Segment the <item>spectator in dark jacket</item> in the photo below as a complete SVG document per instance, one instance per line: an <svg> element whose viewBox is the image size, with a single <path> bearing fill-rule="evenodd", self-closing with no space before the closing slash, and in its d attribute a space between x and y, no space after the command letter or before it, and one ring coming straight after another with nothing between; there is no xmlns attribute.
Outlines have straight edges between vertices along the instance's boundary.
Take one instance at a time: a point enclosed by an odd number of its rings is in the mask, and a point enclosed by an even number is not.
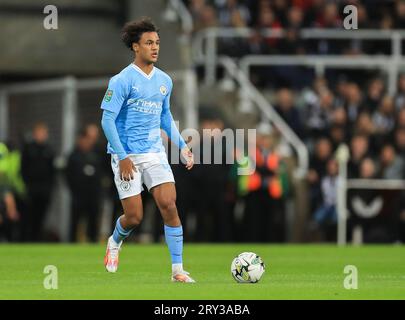
<svg viewBox="0 0 405 320"><path fill-rule="evenodd" d="M321 182L322 178L326 175L326 171L327 163L332 154L332 146L331 141L327 138L322 138L317 141L314 155L311 156L309 165L310 167L308 171L307 178L310 196L311 210L312 211L316 210L320 202L321 198Z"/></svg>
<svg viewBox="0 0 405 320"><path fill-rule="evenodd" d="M288 88L283 88L278 91L277 96L277 103L275 107L276 110L280 115L287 123L290 127L298 136L302 137L303 129L300 115L298 110L294 104L294 98L292 92Z"/></svg>
<svg viewBox="0 0 405 320"><path fill-rule="evenodd" d="M350 157L348 165L348 178L359 178L360 174L360 165L365 158L369 155L369 142L366 135L356 135L351 139L350 146Z"/></svg>
<svg viewBox="0 0 405 320"><path fill-rule="evenodd" d="M71 193L72 199L70 233L70 241L73 242L77 241L77 233L79 224L81 219L86 220L87 226L87 239L95 243L98 239L98 221L99 217L102 171L102 159L99 153L96 152L94 148L96 140L88 135L85 128L79 135L76 146L74 150L69 157L67 169L67 179Z"/></svg>
<svg viewBox="0 0 405 320"><path fill-rule="evenodd" d="M46 124L42 123L37 123L34 127L32 133L32 140L24 145L22 155L22 175L27 188L28 202L28 215L26 219L27 236L26 240L33 241L41 241L44 223L51 198L54 182L54 175L55 171L53 163L54 159L54 153L48 142L48 128Z"/></svg>
<svg viewBox="0 0 405 320"><path fill-rule="evenodd" d="M196 211L197 215L196 232L196 241L218 241L223 242L232 240L233 226L233 221L231 213L226 202L226 196L227 182L229 175L230 165L225 162L228 158L226 143L226 138L222 136L224 124L219 115L214 112L211 113L207 112L202 117L201 125L202 137L200 143L200 163L195 166L190 176L190 180L194 181L195 194L205 196L196 198Z"/></svg>

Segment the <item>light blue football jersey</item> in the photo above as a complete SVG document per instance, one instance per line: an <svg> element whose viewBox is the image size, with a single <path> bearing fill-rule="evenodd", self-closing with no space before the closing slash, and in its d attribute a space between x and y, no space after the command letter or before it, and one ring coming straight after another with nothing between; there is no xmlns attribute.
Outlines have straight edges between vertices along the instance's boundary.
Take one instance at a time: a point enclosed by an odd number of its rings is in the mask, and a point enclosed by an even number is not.
<svg viewBox="0 0 405 320"><path fill-rule="evenodd" d="M173 83L170 77L164 72L155 66L149 75L145 73L135 64L131 63L118 74L110 79L108 87L101 105L102 109L113 112L118 115L115 122L118 134L121 142L127 154L132 154L155 153L164 151L164 147L162 143L160 128L164 129L170 138L181 148L186 145L175 126L170 110L170 99ZM112 154L116 153L109 142L107 148L107 152Z"/></svg>

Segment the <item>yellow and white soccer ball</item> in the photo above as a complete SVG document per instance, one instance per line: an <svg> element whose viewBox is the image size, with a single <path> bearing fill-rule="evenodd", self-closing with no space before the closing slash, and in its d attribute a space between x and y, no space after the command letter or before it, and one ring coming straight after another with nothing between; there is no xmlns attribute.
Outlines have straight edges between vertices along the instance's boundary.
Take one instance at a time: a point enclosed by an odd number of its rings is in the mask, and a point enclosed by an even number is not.
<svg viewBox="0 0 405 320"><path fill-rule="evenodd" d="M256 283L260 280L263 275L265 271L265 265L261 257L255 253L251 252L243 252L233 259L231 266L231 272L234 279L239 283Z"/></svg>

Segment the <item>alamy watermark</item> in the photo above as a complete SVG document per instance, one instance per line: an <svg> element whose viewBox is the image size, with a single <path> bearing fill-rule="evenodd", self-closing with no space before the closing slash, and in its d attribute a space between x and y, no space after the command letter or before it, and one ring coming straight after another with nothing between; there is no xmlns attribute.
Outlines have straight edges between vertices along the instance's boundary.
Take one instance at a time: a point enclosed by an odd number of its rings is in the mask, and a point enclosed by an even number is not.
<svg viewBox="0 0 405 320"><path fill-rule="evenodd" d="M343 287L348 290L357 289L358 289L358 271L356 266L352 265L345 265L343 273L348 275L344 278L343 285Z"/></svg>
<svg viewBox="0 0 405 320"><path fill-rule="evenodd" d="M346 5L343 10L343 13L346 14L346 15L343 21L343 27L347 30L357 30L358 28L358 14L357 7L353 5Z"/></svg>
<svg viewBox="0 0 405 320"><path fill-rule="evenodd" d="M346 5L343 10L343 13L346 15L343 21L343 27L347 30L358 30L358 11L356 5ZM43 19L43 25L46 30L58 30L58 8L54 5L46 5L44 8L43 13L48 15Z"/></svg>
<svg viewBox="0 0 405 320"><path fill-rule="evenodd" d="M200 132L193 128L182 129L181 135L188 144L194 156L194 163L206 165L209 164L233 164L237 165L237 175L250 175L256 170L256 129L233 129L227 128L222 130L218 128L212 129L204 129ZM170 148L170 164L177 164L185 162L177 148ZM149 135L149 141L155 141L157 135L160 135L160 130L155 131L151 131ZM170 136L175 137L178 129L172 126ZM168 151L168 140L162 140L162 141ZM174 125L179 128L179 122L175 121Z"/></svg>
<svg viewBox="0 0 405 320"><path fill-rule="evenodd" d="M44 267L43 273L48 275L44 278L43 283L43 287L47 290L54 290L58 289L58 270L56 266L52 265L48 265Z"/></svg>
<svg viewBox="0 0 405 320"><path fill-rule="evenodd" d="M58 10L56 6L54 5L48 5L44 7L43 13L48 15L44 18L43 23L43 25L46 30L57 30L58 28Z"/></svg>

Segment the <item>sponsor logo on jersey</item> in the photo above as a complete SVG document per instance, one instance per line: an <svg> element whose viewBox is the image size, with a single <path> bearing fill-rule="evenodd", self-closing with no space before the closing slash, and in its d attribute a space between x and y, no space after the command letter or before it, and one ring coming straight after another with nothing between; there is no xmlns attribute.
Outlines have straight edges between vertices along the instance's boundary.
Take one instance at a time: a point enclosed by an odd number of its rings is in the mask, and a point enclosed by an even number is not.
<svg viewBox="0 0 405 320"><path fill-rule="evenodd" d="M151 114L155 114L159 115L161 112L163 104L161 101L153 101L141 99L128 99L127 104L127 106L131 106L134 110L139 112Z"/></svg>

